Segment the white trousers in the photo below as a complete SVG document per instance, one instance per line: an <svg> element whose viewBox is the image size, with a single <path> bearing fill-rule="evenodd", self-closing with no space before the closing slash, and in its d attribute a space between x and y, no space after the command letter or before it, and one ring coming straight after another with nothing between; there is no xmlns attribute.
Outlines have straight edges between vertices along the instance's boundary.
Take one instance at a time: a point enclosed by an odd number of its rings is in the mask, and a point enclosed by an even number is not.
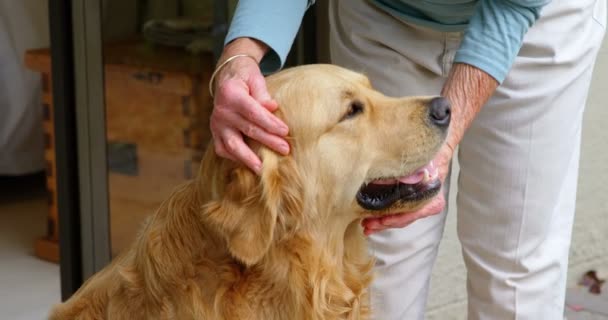
<svg viewBox="0 0 608 320"><path fill-rule="evenodd" d="M457 195L457 227L467 269L468 319L511 319L554 320L563 318L568 257L575 206L582 118L595 60L605 31L606 0L555 0L543 9L542 16L529 31L508 77L478 115L460 143L458 157L460 164ZM409 24L363 1L331 1L330 6L330 49L332 62L367 74L376 88L391 96L439 95L463 33L444 33ZM416 222L406 228L388 230L371 237L373 255L377 258L376 275L372 290L374 320L423 319L431 271L443 231L446 212Z"/></svg>

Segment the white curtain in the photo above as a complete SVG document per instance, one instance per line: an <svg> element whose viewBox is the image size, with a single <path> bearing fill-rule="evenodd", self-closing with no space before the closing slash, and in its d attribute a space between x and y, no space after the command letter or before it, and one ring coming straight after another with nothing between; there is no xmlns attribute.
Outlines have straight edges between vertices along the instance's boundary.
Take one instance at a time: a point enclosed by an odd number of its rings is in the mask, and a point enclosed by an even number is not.
<svg viewBox="0 0 608 320"><path fill-rule="evenodd" d="M47 1L33 0L0 0L0 175L16 175L34 172L42 169L44 165L44 151L42 131L41 83L39 74L27 70L24 65L24 54L27 49L49 46L48 15Z"/></svg>

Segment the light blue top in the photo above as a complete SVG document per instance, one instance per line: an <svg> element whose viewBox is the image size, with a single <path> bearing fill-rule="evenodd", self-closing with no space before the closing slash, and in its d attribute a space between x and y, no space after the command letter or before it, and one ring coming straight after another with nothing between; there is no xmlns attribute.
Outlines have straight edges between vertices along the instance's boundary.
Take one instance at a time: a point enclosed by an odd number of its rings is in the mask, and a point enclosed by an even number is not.
<svg viewBox="0 0 608 320"><path fill-rule="evenodd" d="M372 0L378 7L401 17L405 20L441 31L466 31L454 61L472 65L485 71L500 83L504 80L520 48L525 34L529 28L538 18L542 7L551 0ZM226 40L227 43L238 37L252 37L266 43L271 49L261 62L261 68L266 72L276 71L282 67L301 23L304 13L314 0L240 0L235 12Z"/></svg>

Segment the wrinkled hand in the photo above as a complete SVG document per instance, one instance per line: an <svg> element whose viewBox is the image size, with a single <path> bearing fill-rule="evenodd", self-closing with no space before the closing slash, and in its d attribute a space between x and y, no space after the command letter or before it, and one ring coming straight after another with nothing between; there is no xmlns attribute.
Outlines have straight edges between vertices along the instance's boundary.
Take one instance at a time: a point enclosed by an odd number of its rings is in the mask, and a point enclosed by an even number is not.
<svg viewBox="0 0 608 320"><path fill-rule="evenodd" d="M484 71L474 66L462 63L455 63L452 68L442 90L441 94L451 102L451 119L449 133L446 144L441 148L434 160L435 164L439 167L439 175L443 188L449 169L449 164L454 152L453 146L458 145L467 129L483 106L495 91L499 84L493 77ZM443 190L423 207L415 211L384 217L365 219L362 223L366 235L389 228L402 228L421 218L440 213L445 206L446 201Z"/></svg>
<svg viewBox="0 0 608 320"><path fill-rule="evenodd" d="M444 194L444 187L445 180L449 172L449 166L453 153L453 149L450 145L446 143L442 147L433 160L439 171L439 178L442 184L442 187L438 194L422 207L412 212L406 212L388 216L380 217L373 217L367 218L362 221L362 225L364 228L364 234L367 236L380 231L390 228L402 228L407 226L417 220L423 218L440 213L444 209L446 202Z"/></svg>
<svg viewBox="0 0 608 320"><path fill-rule="evenodd" d="M255 60L248 57L241 57L231 61L221 69L217 76L214 104L214 108L210 120L210 126L216 153L220 156L244 164L259 175L262 165L259 157L245 144L243 136L247 136L282 154L289 154L289 145L284 138L288 133L288 126L272 113L278 108L276 101L272 100L267 90L265 80Z"/></svg>

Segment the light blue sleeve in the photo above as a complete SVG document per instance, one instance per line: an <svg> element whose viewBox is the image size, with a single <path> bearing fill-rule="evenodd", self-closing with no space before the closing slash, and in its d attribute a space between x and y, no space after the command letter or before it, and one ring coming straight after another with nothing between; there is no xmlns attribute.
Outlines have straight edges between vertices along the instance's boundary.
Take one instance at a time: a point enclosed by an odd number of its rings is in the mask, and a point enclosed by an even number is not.
<svg viewBox="0 0 608 320"><path fill-rule="evenodd" d="M551 1L545 0L480 0L475 12L470 21L459 50L456 55L454 61L472 65L488 73L500 83L504 81L521 47L524 36L539 17L541 8Z"/></svg>
<svg viewBox="0 0 608 320"><path fill-rule="evenodd" d="M263 42L270 47L270 50L261 61L260 66L261 70L265 73L270 73L278 70L282 68L301 24L304 14L307 9L314 1L306 0L240 0L236 8L225 42L226 44L235 39L241 37L247 37L254 38Z"/></svg>

